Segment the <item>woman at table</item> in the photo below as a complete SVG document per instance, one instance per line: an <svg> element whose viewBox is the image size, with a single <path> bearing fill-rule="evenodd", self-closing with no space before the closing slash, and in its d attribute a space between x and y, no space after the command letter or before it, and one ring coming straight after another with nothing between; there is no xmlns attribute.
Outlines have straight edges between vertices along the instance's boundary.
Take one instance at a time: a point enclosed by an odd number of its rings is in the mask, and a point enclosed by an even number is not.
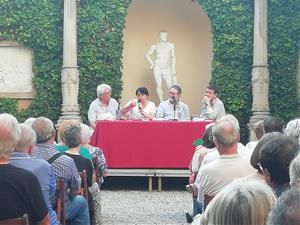
<svg viewBox="0 0 300 225"><path fill-rule="evenodd" d="M136 91L136 99L134 99L130 101L122 108L120 112L122 116L126 119L138 120L145 119L152 120L154 117L156 112L156 108L154 103L153 102L148 100L149 93L146 87L139 87Z"/></svg>

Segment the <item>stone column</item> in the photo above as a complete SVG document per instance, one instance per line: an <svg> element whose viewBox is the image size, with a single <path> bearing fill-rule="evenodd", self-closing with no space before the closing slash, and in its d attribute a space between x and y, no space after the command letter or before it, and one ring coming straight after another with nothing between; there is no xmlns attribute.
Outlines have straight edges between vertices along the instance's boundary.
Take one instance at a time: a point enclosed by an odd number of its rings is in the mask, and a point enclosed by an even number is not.
<svg viewBox="0 0 300 225"><path fill-rule="evenodd" d="M81 122L81 118L79 116L78 93L79 85L79 73L77 63L77 14L77 0L64 0L64 19L63 42L63 64L61 74L62 96L62 114L58 122L58 126L65 120L73 119Z"/></svg>
<svg viewBox="0 0 300 225"><path fill-rule="evenodd" d="M249 128L251 129L254 123L260 120L267 118L269 115L269 105L268 101L269 83L268 57L268 0L254 0L254 36L253 57L252 80L252 89L253 101L251 110L253 114L250 119L249 124ZM250 135L251 139L253 139L253 135Z"/></svg>

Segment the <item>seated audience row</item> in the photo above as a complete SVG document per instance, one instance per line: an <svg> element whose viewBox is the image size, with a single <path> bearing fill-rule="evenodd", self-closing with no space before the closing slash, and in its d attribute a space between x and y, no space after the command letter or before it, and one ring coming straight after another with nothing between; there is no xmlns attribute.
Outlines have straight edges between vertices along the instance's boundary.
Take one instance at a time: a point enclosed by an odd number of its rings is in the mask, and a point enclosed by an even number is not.
<svg viewBox="0 0 300 225"><path fill-rule="evenodd" d="M138 120L136 119L151 120L155 117L156 119L187 121L190 120L190 114L188 106L179 99L182 93L181 87L177 85L172 85L169 90L169 99L160 103L156 111L154 102L148 101L149 93L146 87L141 87L136 90L136 99L129 101L120 111L118 102L115 99L111 98L111 87L106 84L102 84L97 87L97 97L90 105L88 112L88 118L92 129L94 129L98 120L104 120L127 119ZM200 118L204 120L215 120L220 118L225 115L225 109L223 103L218 97L219 93L218 88L214 85L210 84L207 88L206 94L203 99L201 105L201 111Z"/></svg>

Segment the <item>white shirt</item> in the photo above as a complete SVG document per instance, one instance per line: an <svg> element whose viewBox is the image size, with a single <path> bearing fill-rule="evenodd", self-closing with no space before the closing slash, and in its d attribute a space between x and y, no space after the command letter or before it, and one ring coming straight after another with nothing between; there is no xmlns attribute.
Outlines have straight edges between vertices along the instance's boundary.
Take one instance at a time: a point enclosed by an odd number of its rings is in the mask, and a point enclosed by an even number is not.
<svg viewBox="0 0 300 225"><path fill-rule="evenodd" d="M118 102L113 98L110 98L108 105L109 106L104 106L98 98L97 98L90 104L88 112L88 118L90 123L97 122L95 121L100 120L101 115L105 114L110 115L112 119L116 119L118 115L118 110L119 106Z"/></svg>
<svg viewBox="0 0 300 225"><path fill-rule="evenodd" d="M170 100L166 100L166 101L160 103L157 109L156 116L156 118L164 118L165 120L169 120L176 119L180 121L190 121L190 116L189 109L187 105L180 101L178 103L175 108L175 112L173 104L171 104Z"/></svg>
<svg viewBox="0 0 300 225"><path fill-rule="evenodd" d="M128 119L134 119L132 120L139 119L144 119L144 117L140 112L139 108L137 103L136 106L132 108L131 109L130 111L125 114L128 115ZM146 106L143 110L144 112L148 114L152 114L155 115L156 109L154 102L150 101L149 100ZM128 106L133 102L131 101L136 101L136 99L134 99L130 101L124 106L124 108Z"/></svg>

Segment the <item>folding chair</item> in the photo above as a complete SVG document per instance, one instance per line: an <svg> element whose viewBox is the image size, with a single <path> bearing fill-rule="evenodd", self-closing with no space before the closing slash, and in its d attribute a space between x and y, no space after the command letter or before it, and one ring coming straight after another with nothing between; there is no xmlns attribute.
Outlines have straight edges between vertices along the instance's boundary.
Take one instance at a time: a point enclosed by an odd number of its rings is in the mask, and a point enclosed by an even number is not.
<svg viewBox="0 0 300 225"><path fill-rule="evenodd" d="M22 217L9 219L4 220L0 220L0 225L29 225L28 216L27 214L24 214Z"/></svg>
<svg viewBox="0 0 300 225"><path fill-rule="evenodd" d="M81 195L84 197L85 197L85 198L88 203L88 190L87 179L86 172L84 169L81 173L80 171L79 174L81 178L82 184L80 194Z"/></svg>
<svg viewBox="0 0 300 225"><path fill-rule="evenodd" d="M56 181L56 208L57 218L59 225L66 225L65 220L64 203L64 180L62 178L58 178Z"/></svg>

